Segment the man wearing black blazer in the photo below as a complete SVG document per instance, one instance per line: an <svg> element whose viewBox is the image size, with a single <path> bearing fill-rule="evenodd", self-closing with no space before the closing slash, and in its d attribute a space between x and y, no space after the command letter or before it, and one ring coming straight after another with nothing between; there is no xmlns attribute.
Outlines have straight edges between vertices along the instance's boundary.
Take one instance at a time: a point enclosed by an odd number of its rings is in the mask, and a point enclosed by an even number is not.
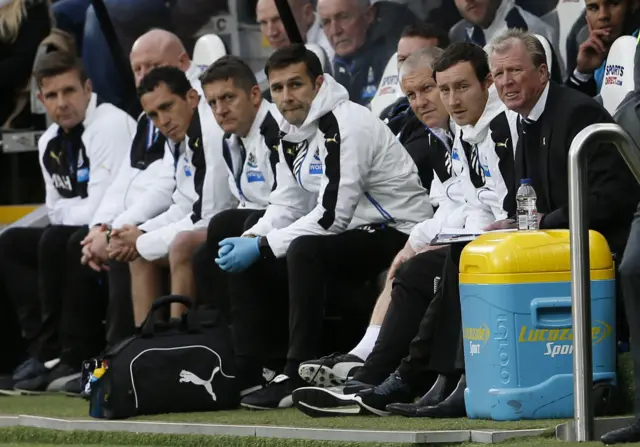
<svg viewBox="0 0 640 447"><path fill-rule="evenodd" d="M490 57L492 75L500 98L508 108L520 114L519 127L519 140L515 156L515 180L529 177L536 192L540 229L569 228L568 185L568 154L571 143L577 134L587 126L597 123L614 123L613 119L604 108L588 96L550 81L546 61L544 49L534 36L520 30L508 30L492 42ZM588 154L587 168L589 228L597 231L605 236L613 253L621 257L627 240L633 214L640 198L640 188L616 148L608 143L587 148ZM518 185L514 183L513 188L515 194Z"/></svg>

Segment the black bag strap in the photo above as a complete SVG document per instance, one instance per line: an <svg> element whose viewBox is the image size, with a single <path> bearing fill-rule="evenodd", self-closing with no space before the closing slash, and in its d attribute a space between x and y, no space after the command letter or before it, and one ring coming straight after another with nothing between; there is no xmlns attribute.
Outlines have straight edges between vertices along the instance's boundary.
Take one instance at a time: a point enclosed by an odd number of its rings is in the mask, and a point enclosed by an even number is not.
<svg viewBox="0 0 640 447"><path fill-rule="evenodd" d="M184 296L176 295L166 295L155 300L150 310L141 327L141 331L140 333L142 337L149 337L155 335L155 323L154 312L162 308L170 305L174 303L179 303L187 307L187 311L183 318L186 323L186 330L191 333L200 331L201 330L199 322L198 323L197 313L193 308L192 300Z"/></svg>

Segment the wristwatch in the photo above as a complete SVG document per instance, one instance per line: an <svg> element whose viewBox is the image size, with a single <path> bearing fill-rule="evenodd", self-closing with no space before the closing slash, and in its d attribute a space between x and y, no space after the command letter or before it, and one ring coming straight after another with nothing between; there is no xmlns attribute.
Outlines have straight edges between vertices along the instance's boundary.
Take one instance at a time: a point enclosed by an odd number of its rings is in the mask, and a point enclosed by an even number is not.
<svg viewBox="0 0 640 447"><path fill-rule="evenodd" d="M266 237L264 236L260 236L258 240L258 246L260 254L263 259L271 259L275 258L275 256L270 246Z"/></svg>

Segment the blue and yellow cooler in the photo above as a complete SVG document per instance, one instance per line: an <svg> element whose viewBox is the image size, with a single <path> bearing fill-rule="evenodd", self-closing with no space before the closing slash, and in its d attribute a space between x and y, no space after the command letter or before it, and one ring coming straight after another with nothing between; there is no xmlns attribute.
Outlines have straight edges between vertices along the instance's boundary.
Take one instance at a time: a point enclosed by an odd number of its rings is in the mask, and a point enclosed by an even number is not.
<svg viewBox="0 0 640 447"><path fill-rule="evenodd" d="M467 389L464 393L468 417L506 420L560 418L573 417L573 345L570 282L570 246L568 230L490 233L480 236L463 250L460 263L460 290ZM614 384L616 379L615 294L615 275L611 252L604 237L590 230L590 250L593 358L594 382L604 381Z"/></svg>

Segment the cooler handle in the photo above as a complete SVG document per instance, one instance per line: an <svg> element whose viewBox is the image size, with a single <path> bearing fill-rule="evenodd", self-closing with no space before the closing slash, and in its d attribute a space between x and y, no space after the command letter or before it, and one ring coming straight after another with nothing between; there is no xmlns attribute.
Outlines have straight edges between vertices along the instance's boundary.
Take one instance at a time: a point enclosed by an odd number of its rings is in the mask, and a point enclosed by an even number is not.
<svg viewBox="0 0 640 447"><path fill-rule="evenodd" d="M572 327L571 302L571 296L567 297L536 298L532 300L530 305L531 311L532 325L538 328L563 328Z"/></svg>

